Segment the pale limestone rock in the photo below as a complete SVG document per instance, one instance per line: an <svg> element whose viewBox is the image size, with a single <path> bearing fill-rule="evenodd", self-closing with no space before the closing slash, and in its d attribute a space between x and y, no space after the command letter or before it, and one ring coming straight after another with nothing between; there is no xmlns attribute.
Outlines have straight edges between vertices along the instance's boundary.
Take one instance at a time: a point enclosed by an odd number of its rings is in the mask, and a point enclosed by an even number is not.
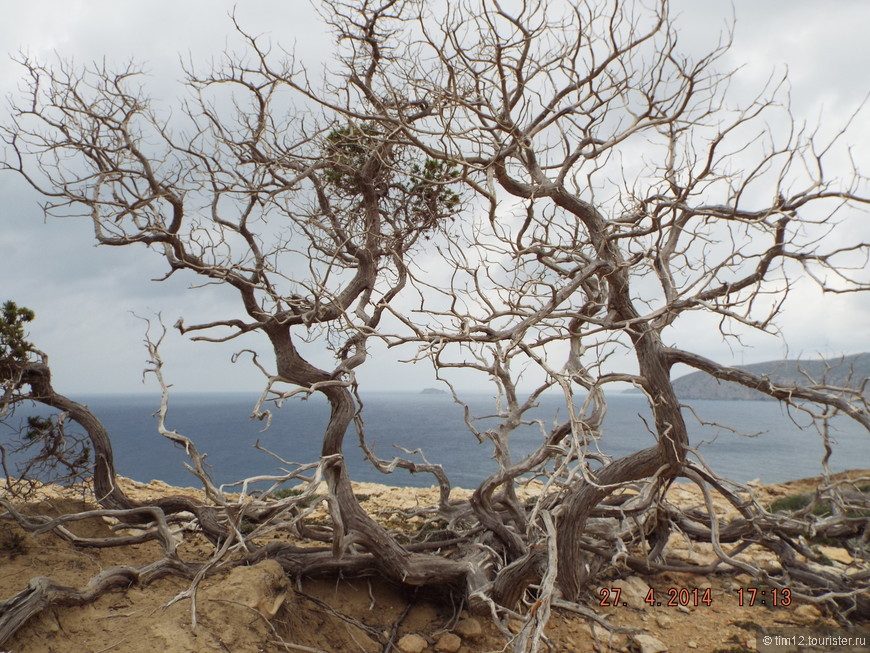
<svg viewBox="0 0 870 653"><path fill-rule="evenodd" d="M436 651L447 653L457 653L462 645L462 641L460 637L453 633L444 633L439 638L435 646Z"/></svg>
<svg viewBox="0 0 870 653"><path fill-rule="evenodd" d="M633 644L639 653L667 653L668 647L662 642L653 636L646 634L635 635L633 639Z"/></svg>
<svg viewBox="0 0 870 653"><path fill-rule="evenodd" d="M817 550L831 560L848 565L854 562L854 558L850 555L848 551L840 547L824 546L819 546Z"/></svg>
<svg viewBox="0 0 870 653"><path fill-rule="evenodd" d="M686 644L688 648L695 649L699 648L699 645L696 641L692 640L688 640Z"/></svg>
<svg viewBox="0 0 870 653"><path fill-rule="evenodd" d="M629 577L631 578L617 580L609 585L613 588L618 588L621 590L620 603L627 603L629 607L638 608L644 607L644 600L649 592L650 588L642 579L636 576ZM613 592L610 597L613 598Z"/></svg>
<svg viewBox="0 0 870 653"><path fill-rule="evenodd" d="M515 634L519 633L523 626L524 622L517 618L512 617L508 621L508 628L511 632Z"/></svg>
<svg viewBox="0 0 870 653"><path fill-rule="evenodd" d="M620 644L624 643L624 640L620 638L625 636L615 634L597 624L593 624L592 631L593 639L598 646L596 650L605 651L620 650Z"/></svg>
<svg viewBox="0 0 870 653"><path fill-rule="evenodd" d="M592 633L595 639L605 642L609 640L610 636L610 632L605 628L597 624L592 624Z"/></svg>
<svg viewBox="0 0 870 653"><path fill-rule="evenodd" d="M421 653L427 646L427 641L417 634L408 634L399 639L398 644L399 650L403 653Z"/></svg>
<svg viewBox="0 0 870 653"><path fill-rule="evenodd" d="M471 617L459 621L454 629L455 633L464 639L469 639L474 640L480 638L483 634L483 629L481 623L478 619Z"/></svg>
<svg viewBox="0 0 870 653"><path fill-rule="evenodd" d="M237 567L230 572L227 577L208 590L209 597L236 602L256 610L269 620L274 617L286 599L289 589L289 584L282 568L275 560L266 560L255 565Z"/></svg>
<svg viewBox="0 0 870 653"><path fill-rule="evenodd" d="M655 620L658 626L664 628L670 626L673 622L672 618L662 613L656 615Z"/></svg>
<svg viewBox="0 0 870 653"><path fill-rule="evenodd" d="M794 610L794 615L808 621L815 621L821 618L821 613L815 606L807 604L798 605Z"/></svg>

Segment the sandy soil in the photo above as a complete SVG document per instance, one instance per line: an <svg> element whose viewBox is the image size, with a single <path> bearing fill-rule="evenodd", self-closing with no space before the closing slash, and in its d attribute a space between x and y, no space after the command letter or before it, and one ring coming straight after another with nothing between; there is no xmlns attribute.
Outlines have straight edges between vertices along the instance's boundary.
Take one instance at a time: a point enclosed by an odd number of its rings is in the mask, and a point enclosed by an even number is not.
<svg viewBox="0 0 870 653"><path fill-rule="evenodd" d="M136 586L112 591L85 607L54 607L30 621L0 649L3 653L205 652L313 651L342 652L469 652L503 650L507 636L485 617L469 615L463 608L415 595L376 580L290 583L273 560L251 567L241 567L204 579L196 594L196 628L192 628L192 599L181 597L191 582L167 577L144 587ZM748 576L670 574L647 579L636 576L602 583L604 587L621 590L618 605L600 606L602 599L616 596L599 588L589 594L587 605L617 628L609 631L577 614L555 609L546 633L553 651L686 651L735 653L755 650L756 627L835 626L837 621L812 605L794 601L789 607L739 606L737 590L750 584ZM78 588L103 569L119 564L142 565L162 557L156 542L109 548L78 549L52 534L28 536L9 520L0 521L0 597L9 597L24 589L31 578L42 575ZM359 483L357 493L368 497L363 504L375 514L435 501L435 489L420 490ZM22 507L27 513L56 515L88 506L86 492L45 488L40 499ZM136 498L197 491L172 488L156 481L148 485L122 480L126 492ZM691 546L674 537L669 544L675 556L702 562L715 558L709 546ZM196 535L186 534L179 550L182 559L206 561L212 549ZM762 501L813 488L813 478L797 482L756 488ZM107 536L112 533L106 521L96 519L77 523L72 529L80 535ZM670 490L674 502L699 505L703 501L695 486L679 485ZM845 570L857 564L844 548L826 547L824 552L834 565ZM764 552L745 553L758 564L773 564L773 559ZM643 601L651 587L662 605L653 607ZM516 631L517 621L506 625Z"/></svg>

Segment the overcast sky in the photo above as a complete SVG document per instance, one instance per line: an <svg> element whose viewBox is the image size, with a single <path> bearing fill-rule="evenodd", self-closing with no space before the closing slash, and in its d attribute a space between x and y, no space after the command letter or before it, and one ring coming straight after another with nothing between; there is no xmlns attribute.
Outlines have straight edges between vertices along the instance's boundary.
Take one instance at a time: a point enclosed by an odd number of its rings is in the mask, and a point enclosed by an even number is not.
<svg viewBox="0 0 870 653"><path fill-rule="evenodd" d="M49 355L57 390L70 394L154 391L155 386L140 382L146 356L142 343L144 326L132 313L149 316L160 310L170 326L180 315L202 312L235 300L232 294L214 288L190 293L183 282L151 283L165 272L165 262L153 253L139 249L95 248L88 221L43 219L38 197L10 172L0 176L0 300L11 299L36 311L38 320L30 328L31 340ZM689 50L713 43L734 11L736 18L735 44L728 63L743 67L735 79L736 90L763 82L771 72L788 70L795 113L813 122L823 117L827 125L843 121L870 90L870 42L865 33L870 21L870 1L840 0L824 4L808 0L736 0L675 1L682 41ZM109 63L136 60L149 71L148 83L154 94L169 100L180 90L173 82L180 77L179 54L201 63L220 56L223 49L237 47L228 15L234 3L221 0L127 2L86 0L6 3L0 30L0 87L4 97L14 92L23 71L7 57L20 51L46 61L56 54L82 64L105 57ZM808 358L870 350L870 307L866 298L858 295L823 297L807 284L781 320L789 354ZM182 391L260 390L260 375L247 364L230 364L229 357L238 346L255 346L255 340L224 346L190 343L173 331L164 348L168 378ZM334 41L305 1L238 1L237 19L249 32L268 34L273 42L292 48L315 69L329 59ZM779 358L787 352L782 339L751 335L740 349L700 332L688 344L698 352L724 362L747 363ZM381 354L359 373L369 389L412 390L433 384L428 366L398 366ZM870 137L867 126L859 125L854 144L866 163ZM8 121L5 103L0 120ZM870 240L870 229L863 229L863 237Z"/></svg>

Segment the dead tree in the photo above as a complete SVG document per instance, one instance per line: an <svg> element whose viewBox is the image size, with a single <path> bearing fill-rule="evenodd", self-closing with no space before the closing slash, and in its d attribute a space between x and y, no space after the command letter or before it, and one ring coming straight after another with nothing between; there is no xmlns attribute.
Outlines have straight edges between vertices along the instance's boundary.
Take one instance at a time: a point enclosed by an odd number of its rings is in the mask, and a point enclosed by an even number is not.
<svg viewBox="0 0 870 653"><path fill-rule="evenodd" d="M794 122L775 83L742 108L732 109L724 96L729 75L718 70L727 41L695 61L680 54L667 4L522 4L513 14L494 2L453 4L432 16L419 3L389 0L382 4L331 2L325 16L341 44L337 70L316 87L294 57L276 57L262 40L245 35L251 55L204 74L189 71L185 124L165 124L136 83L136 70L77 69L22 60L31 86L7 132L11 167L48 198L47 213L91 219L101 246L146 246L165 257L168 273L192 275L235 289L241 313L178 329L198 340L228 340L254 331L267 338L275 358L259 365L269 381L255 412L265 418L265 403L299 393L323 393L331 408L317 468L329 487L329 555L271 544L248 555L277 558L291 574L378 573L404 585L448 585L497 612L515 609L533 591L535 600L516 650L535 649L553 598L577 601L597 575L619 563L646 574L670 568L664 548L673 527L714 544L720 563L866 617L866 572L836 577L808 566L793 522L773 516L691 455L689 427L670 377L678 363L757 389L824 423L839 413L870 429L866 393L813 380L800 387L783 387L673 345L690 316L703 315L716 337L738 339L745 329L772 332L795 275L806 274L829 292L866 292L867 243L838 244L829 234L849 227L851 208L868 202L866 183L857 173L846 184L826 177L825 164L847 136L846 127L826 143ZM444 557L399 544L355 499L342 455L345 436L355 423L365 444L354 379L372 337L394 346L415 346L448 384L454 370L483 374L499 393L498 426L473 435L491 444L500 469L478 487L469 502L449 502L449 481L437 466L370 457L381 469L416 466L434 473L442 488L441 520L465 544ZM654 446L610 460L601 428L609 384L629 382L644 392L653 413ZM544 431L540 448L518 461L510 454L510 437L548 389L564 393L568 418ZM665 504L663 490L680 477L700 486L709 500L707 514L686 514ZM774 577L735 558L751 542L777 553L783 573ZM300 353L299 342L314 340L336 355L332 370L315 366ZM529 473L542 477L543 491L531 506L518 500L517 486ZM857 535L866 525L845 508L838 519L814 526ZM719 524L709 496L719 493L741 513L739 523ZM246 518L266 524L293 502L248 505ZM521 369L539 380L533 393L518 390ZM439 256L448 270L428 274L420 260ZM612 362L617 351L631 351L631 362ZM866 536L853 553L867 560ZM221 518L231 531L235 514L227 509Z"/></svg>

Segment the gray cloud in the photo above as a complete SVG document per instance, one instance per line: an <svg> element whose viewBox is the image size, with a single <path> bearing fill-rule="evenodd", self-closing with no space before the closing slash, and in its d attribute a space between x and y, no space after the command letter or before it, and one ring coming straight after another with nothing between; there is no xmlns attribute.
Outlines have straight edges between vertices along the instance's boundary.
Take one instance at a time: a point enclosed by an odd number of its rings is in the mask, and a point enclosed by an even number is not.
<svg viewBox="0 0 870 653"><path fill-rule="evenodd" d="M189 322L239 314L232 292L215 288L187 291L191 278L174 278L160 285L149 280L166 272L161 256L141 248L94 248L90 225L84 220L44 220L37 195L9 172L0 177L0 299L10 298L37 311L38 318L31 330L32 339L51 356L58 387L83 392L141 391L141 371L144 366L143 325L130 312L148 315L161 311L170 325L183 314ZM112 65L133 59L144 64L149 91L170 102L179 95L180 56L205 67L226 49L242 51L229 19L234 2L207 0L184 2L121 3L104 0L83 2L16 3L5 7L0 39L5 53L22 51L44 59L55 55L81 63L104 58ZM744 96L768 77L772 68L788 71L795 111L811 119L841 122L868 91L864 67L870 59L870 46L863 32L870 21L870 4L859 0L823 6L810 1L736 0L735 46L721 66L745 66L734 80L734 91ZM792 353L835 353L867 349L868 339L858 331L870 321L867 301L855 296L827 297L809 289L784 313L783 332ZM335 43L307 3L272 0L238 5L237 16L244 27L296 52L311 64L314 78L331 53ZM258 389L260 377L247 363L230 367L229 357L240 346L263 347L256 337L222 346L192 345L173 332L166 342L167 373L181 390ZM673 4L681 14L681 43L694 52L708 46L725 27L731 12L731 1L700 2L681 0ZM765 336L749 336L749 350L739 351L716 338L701 335L689 325L673 334L708 355L740 363L780 357L785 348L781 340ZM432 383L428 365L401 366L389 360L391 353L383 352L359 373L374 389L404 389ZM0 89L4 96L15 92L22 70L8 59L0 59ZM867 127L857 126L863 143L870 142ZM806 319L809 306L814 319Z"/></svg>

